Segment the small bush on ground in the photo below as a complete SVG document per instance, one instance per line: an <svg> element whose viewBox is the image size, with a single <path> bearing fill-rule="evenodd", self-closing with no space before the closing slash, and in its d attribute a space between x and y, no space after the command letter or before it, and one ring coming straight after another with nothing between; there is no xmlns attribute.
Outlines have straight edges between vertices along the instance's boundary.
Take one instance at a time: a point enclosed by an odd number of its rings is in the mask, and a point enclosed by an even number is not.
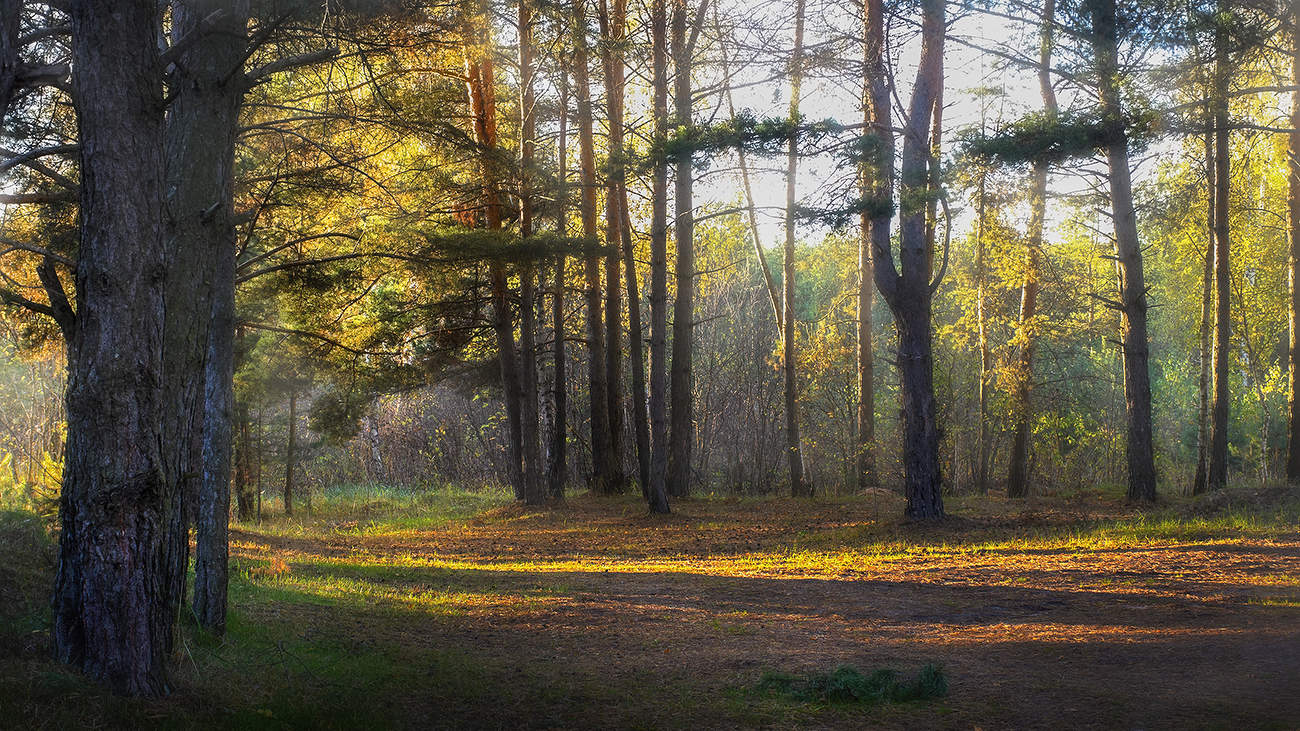
<svg viewBox="0 0 1300 731"><path fill-rule="evenodd" d="M927 663L914 678L905 681L896 670L886 668L878 669L867 675L851 665L843 665L828 673L815 673L803 676L774 672L765 673L759 684L759 690L766 693L787 696L801 701L871 705L928 700L947 696L948 684L941 667Z"/></svg>

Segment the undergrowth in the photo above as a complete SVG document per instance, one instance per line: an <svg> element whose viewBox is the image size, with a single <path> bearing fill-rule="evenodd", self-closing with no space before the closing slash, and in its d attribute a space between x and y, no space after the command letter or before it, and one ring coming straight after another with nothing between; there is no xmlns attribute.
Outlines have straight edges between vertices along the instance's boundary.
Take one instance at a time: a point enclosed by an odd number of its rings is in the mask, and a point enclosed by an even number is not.
<svg viewBox="0 0 1300 731"><path fill-rule="evenodd" d="M842 665L830 672L815 673L803 676L773 671L765 672L758 685L758 691L773 695L779 695L805 702L855 704L871 706L887 703L898 703L924 701L945 697L949 689L948 682L941 667L934 664L925 664L914 678L903 678L895 669L879 668L868 675L851 665Z"/></svg>

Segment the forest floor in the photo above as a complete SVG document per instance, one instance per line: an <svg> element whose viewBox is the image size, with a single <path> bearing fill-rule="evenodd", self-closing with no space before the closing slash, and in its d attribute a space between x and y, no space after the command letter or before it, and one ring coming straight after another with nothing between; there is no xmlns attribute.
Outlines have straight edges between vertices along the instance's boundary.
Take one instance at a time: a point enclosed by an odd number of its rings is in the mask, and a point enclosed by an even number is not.
<svg viewBox="0 0 1300 731"><path fill-rule="evenodd" d="M374 490L318 500L312 515L235 526L232 536L231 624L224 642L187 627L173 695L161 701L126 701L111 697L49 661L44 598L52 570L53 546L30 514L0 513L0 725L29 728L114 727L794 728L1300 728L1300 492L1276 488L1237 490L1140 509L1105 491L1016 502L993 496L949 499L953 519L939 527L902 521L900 498L886 492L827 499L701 499L676 502L671 517L651 517L637 500L575 497L558 510L525 510L498 492L435 491L418 497ZM766 673L824 673L847 663L868 673L886 667L910 677L929 662L943 667L950 691L936 700L864 705L795 697L763 688Z"/></svg>

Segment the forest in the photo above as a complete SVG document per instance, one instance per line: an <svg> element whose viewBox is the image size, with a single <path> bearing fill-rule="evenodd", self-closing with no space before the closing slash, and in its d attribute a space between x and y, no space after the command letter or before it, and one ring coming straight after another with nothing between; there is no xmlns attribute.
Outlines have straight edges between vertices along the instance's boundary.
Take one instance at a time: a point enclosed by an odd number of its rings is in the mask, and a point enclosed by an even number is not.
<svg viewBox="0 0 1300 731"><path fill-rule="evenodd" d="M0 728L92 728L1292 728L1300 723L1300 24L1300 1L1260 0L0 0Z"/></svg>

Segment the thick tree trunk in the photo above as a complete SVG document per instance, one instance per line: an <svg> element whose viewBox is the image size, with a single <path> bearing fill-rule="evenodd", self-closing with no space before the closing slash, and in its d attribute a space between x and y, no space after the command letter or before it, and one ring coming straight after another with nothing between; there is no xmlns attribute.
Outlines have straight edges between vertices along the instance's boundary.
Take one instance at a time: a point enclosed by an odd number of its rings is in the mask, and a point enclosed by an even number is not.
<svg viewBox="0 0 1300 731"><path fill-rule="evenodd" d="M607 117L609 132L609 171L606 188L606 241L610 249L605 258L606 377L608 385L608 406L610 422L610 444L612 468L608 488L611 493L622 493L626 487L623 454L624 423L623 416L625 396L623 392L621 270L623 251L631 245L630 238L624 239L624 215L620 193L623 180L623 103L624 71L621 47L624 38L625 0L614 0L614 11L611 19L607 0L600 0L599 17L602 39L601 56L606 95Z"/></svg>
<svg viewBox="0 0 1300 731"><path fill-rule="evenodd" d="M560 254L555 258L552 300L553 360L552 397L553 418L548 450L547 475L547 491L551 501L563 501L567 477L567 392L565 306L566 296L566 255ZM568 92L567 73L561 70L559 128L557 139L557 155L560 189L557 199L556 226L557 234L561 237L567 236L568 192L567 188Z"/></svg>
<svg viewBox="0 0 1300 731"><path fill-rule="evenodd" d="M121 694L155 696L167 692L165 661L174 618L164 556L167 520L175 500L162 452L180 448L162 428L165 403L163 351L165 308L163 101L158 49L159 18L156 3L146 0L106 3L75 0L67 5L71 20L73 73L81 141L81 238L76 277L80 305L69 352L67 398L68 438L60 508L59 561L55 584L52 633L55 656Z"/></svg>
<svg viewBox="0 0 1300 731"><path fill-rule="evenodd" d="M186 449L176 451L180 462L175 474L186 508L175 512L173 523L174 586L183 591L188 535L186 515L192 511L195 518L195 580L193 608L200 625L219 634L225 630L233 401L235 250L233 214L234 146L244 89L241 68L245 55L248 3L189 0L173 4L172 31L174 40L198 38L184 46L177 65L177 92L168 116L166 146L168 173L169 259L166 354L168 399L179 418L180 438Z"/></svg>
<svg viewBox="0 0 1300 731"><path fill-rule="evenodd" d="M581 206L582 234L588 251L584 263L586 316L589 360L590 429L592 453L592 491L607 494L613 484L613 459L611 444L606 345L601 297L601 257L598 252L597 211L597 185L593 133L593 114L588 69L585 0L577 0L574 4L574 69L577 98L581 179Z"/></svg>
<svg viewBox="0 0 1300 731"><path fill-rule="evenodd" d="M1292 13L1292 81L1297 90L1292 92L1290 125L1292 130L1288 137L1288 206L1290 235L1288 264L1289 278L1288 419L1288 451L1286 473L1287 481L1293 483L1300 482L1300 10Z"/></svg>
<svg viewBox="0 0 1300 731"><path fill-rule="evenodd" d="M805 480L800 442L798 411L798 386L796 369L795 290L795 229L798 158L798 140L799 106L801 90L805 0L795 0L795 33L791 67L791 92L789 115L790 130L787 147L785 233L783 256L783 304L782 361L786 431L786 442L791 494L796 497L812 497L812 486Z"/></svg>
<svg viewBox="0 0 1300 731"><path fill-rule="evenodd" d="M686 497L690 491L690 470L694 431L693 376L694 297L695 265L693 191L694 174L692 150L684 144L676 153L675 166L674 236L676 249L674 276L676 289L673 311L673 332L671 366L669 378L670 406L668 473L668 492L673 497ZM674 125L679 131L689 128L692 123L691 75L692 51L687 35L690 7L687 0L675 0L672 21L672 49L674 72Z"/></svg>
<svg viewBox="0 0 1300 731"><path fill-rule="evenodd" d="M1026 497L1029 492L1029 447L1032 415L1033 363L1036 334L1035 320L1040 286L1040 262L1046 217L1047 187L1050 165L1046 160L1033 163L1031 174L1029 238L1025 254L1025 273L1022 285L1020 310L1016 336L1019 348L1012 398L1014 422L1007 483L1008 497ZM1051 78L1051 66L1055 24L1055 0L1044 0L1040 28L1040 59L1038 78L1045 113L1049 121L1055 121L1060 113Z"/></svg>
<svg viewBox="0 0 1300 731"><path fill-rule="evenodd" d="M1230 255L1229 222L1230 163L1228 103L1230 64L1228 57L1228 32L1225 19L1219 18L1215 34L1215 88L1211 100L1214 107L1214 227L1215 311L1214 342L1213 393L1211 415L1211 437L1208 463L1207 486L1212 490L1225 488L1227 481L1227 466L1229 411L1230 302Z"/></svg>
<svg viewBox="0 0 1300 731"><path fill-rule="evenodd" d="M668 456L667 367L667 161L660 156L653 160L651 204L650 324L649 399L651 448L650 489L650 507L653 512L668 512L667 491ZM656 140L665 140L668 134L667 100L668 96L667 13L664 0L652 0L651 19L652 49L652 84L654 135Z"/></svg>
<svg viewBox="0 0 1300 731"><path fill-rule="evenodd" d="M904 135L900 184L900 268L896 268L890 244L887 213L884 192L893 186L877 175L884 190L878 189L873 223L873 259L876 284L894 314L899 339L898 360L902 406L903 457L908 518L934 521L944 517L939 459L939 433L935 411L931 322L932 287L930 280L930 253L926 237L927 194L930 188L929 171L931 122L939 87L943 81L944 3L940 0L925 0L923 6L921 55ZM881 0L866 0L866 13L869 74L881 73L881 78L872 80L872 131L879 141L876 168L892 173L893 142L888 111L891 100L888 77L883 75L884 15Z"/></svg>
<svg viewBox="0 0 1300 731"><path fill-rule="evenodd" d="M1111 127L1110 142L1106 149L1119 275L1119 302L1128 434L1127 440L1128 496L1130 500L1153 501L1157 498L1153 447L1146 287L1133 199L1127 135L1119 91L1118 42L1115 0L1093 0L1091 4L1092 42L1097 67L1099 99L1104 122Z"/></svg>

